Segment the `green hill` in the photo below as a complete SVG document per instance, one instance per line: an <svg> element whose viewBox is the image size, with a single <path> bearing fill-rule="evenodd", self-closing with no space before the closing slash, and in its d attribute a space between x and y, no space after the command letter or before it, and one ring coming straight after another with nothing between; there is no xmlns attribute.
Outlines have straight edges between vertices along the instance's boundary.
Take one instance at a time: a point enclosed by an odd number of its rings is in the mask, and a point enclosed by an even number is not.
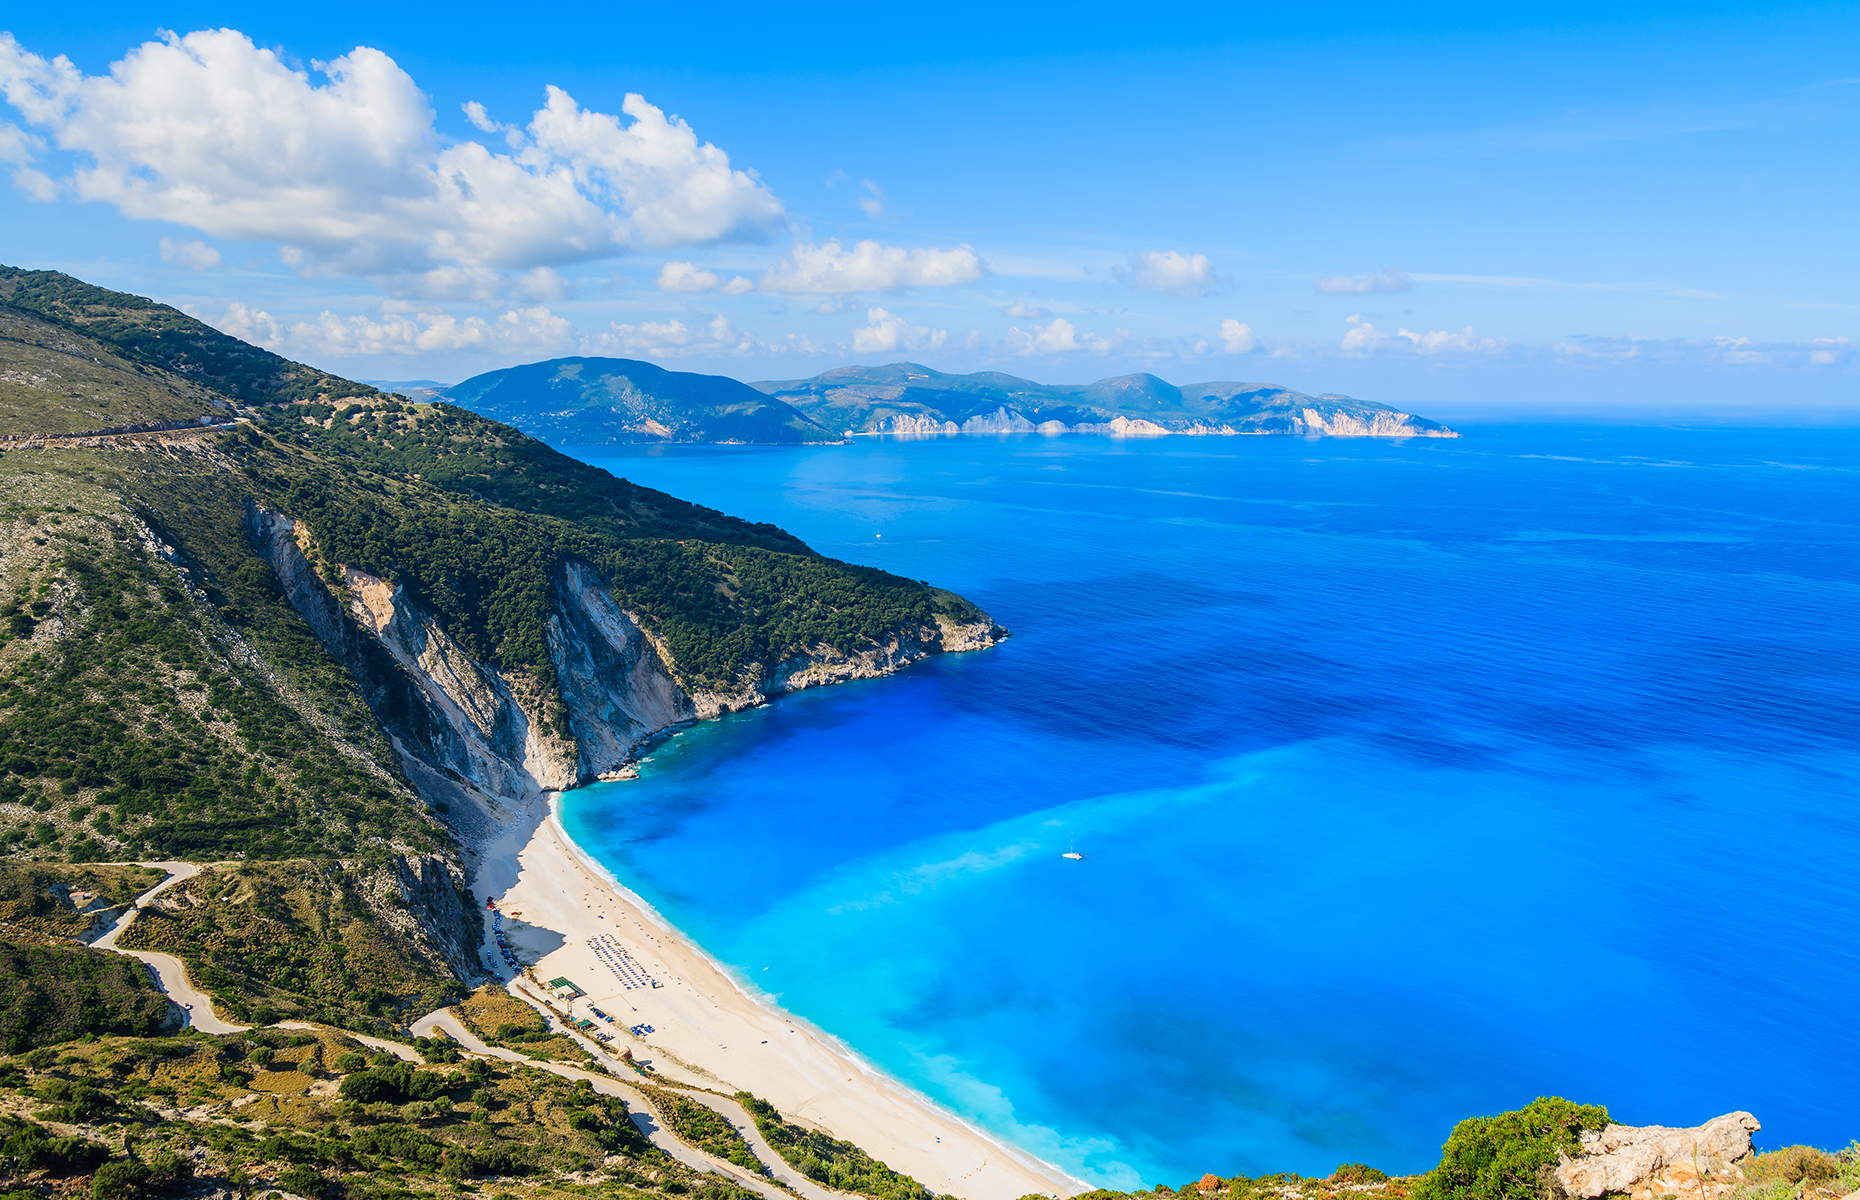
<svg viewBox="0 0 1860 1200"><path fill-rule="evenodd" d="M671 371L639 360L574 357L529 364L480 375L442 391L454 402L552 442L575 444L686 442L797 444L840 440L789 405L728 377Z"/></svg>

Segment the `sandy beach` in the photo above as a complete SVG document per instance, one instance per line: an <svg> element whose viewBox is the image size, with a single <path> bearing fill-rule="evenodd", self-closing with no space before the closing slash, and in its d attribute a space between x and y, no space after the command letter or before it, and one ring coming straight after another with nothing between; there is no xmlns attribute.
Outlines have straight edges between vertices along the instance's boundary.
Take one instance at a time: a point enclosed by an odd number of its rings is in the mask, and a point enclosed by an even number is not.
<svg viewBox="0 0 1860 1200"><path fill-rule="evenodd" d="M565 977L587 994L573 1005L574 1016L591 1018L590 1004L616 1019L599 1027L614 1036L614 1053L624 1047L663 1076L729 1092L745 1090L772 1103L785 1115L845 1139L933 1190L970 1200L1015 1200L1026 1195L1067 1196L1089 1186L975 1128L855 1057L829 1036L747 993L719 966L574 845L557 822L551 796L544 796L481 846L476 889L495 900L503 915L503 933L542 981ZM485 924L484 960L509 976L490 939L490 915L481 911ZM654 1031L636 1038L627 1027L645 1024Z"/></svg>

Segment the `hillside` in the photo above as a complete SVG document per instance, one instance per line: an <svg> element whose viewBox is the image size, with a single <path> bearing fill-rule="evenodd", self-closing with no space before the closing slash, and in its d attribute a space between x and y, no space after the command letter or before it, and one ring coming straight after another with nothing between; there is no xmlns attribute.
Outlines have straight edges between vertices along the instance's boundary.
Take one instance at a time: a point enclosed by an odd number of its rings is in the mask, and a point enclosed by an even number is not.
<svg viewBox="0 0 1860 1200"><path fill-rule="evenodd" d="M192 910L138 921L125 944L175 950L230 1014L314 1015L352 1027L387 1032L478 980L467 846L520 801L618 769L644 740L670 726L753 704L784 690L881 672L947 648L990 644L997 631L972 605L924 584L819 556L793 536L640 487L564 456L514 429L446 404L415 405L244 345L166 307L48 272L0 271L0 400L10 442L0 443L0 860L41 865L153 858L243 862L189 882Z"/></svg>
<svg viewBox="0 0 1860 1200"><path fill-rule="evenodd" d="M728 377L670 371L649 363L625 359L576 357L552 360L486 373L443 390L445 397L476 412L513 425L547 441L574 444L690 442L792 444L838 441L839 436L822 428L782 400L772 400L751 387Z"/></svg>
<svg viewBox="0 0 1860 1200"><path fill-rule="evenodd" d="M1084 385L1046 385L1000 373L946 374L909 362L879 367L844 367L804 380L760 382L751 386L789 403L823 427L853 433L921 434L1026 432L1115 434L1124 436L1274 434L1318 436L1452 437L1458 434L1440 424L1378 404L1329 393L1314 397L1272 384L1215 382L1175 386L1149 373L1111 378Z"/></svg>

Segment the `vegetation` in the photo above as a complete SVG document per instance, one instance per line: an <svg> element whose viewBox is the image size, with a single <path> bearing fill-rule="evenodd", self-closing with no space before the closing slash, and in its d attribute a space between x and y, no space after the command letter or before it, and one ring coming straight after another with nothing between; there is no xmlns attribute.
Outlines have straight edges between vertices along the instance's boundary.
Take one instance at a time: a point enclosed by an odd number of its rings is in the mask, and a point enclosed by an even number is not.
<svg viewBox="0 0 1860 1200"><path fill-rule="evenodd" d="M667 1128L683 1141L758 1175L767 1175L767 1167L758 1160L738 1130L722 1115L676 1090L637 1079L632 1082L649 1100Z"/></svg>
<svg viewBox="0 0 1860 1200"><path fill-rule="evenodd" d="M309 523L322 557L401 583L474 658L503 667L525 669L552 683L553 669L542 631L562 567L572 561L590 565L609 581L623 608L639 614L663 637L679 674L699 685L729 687L753 664L766 668L820 645L845 653L886 641L897 629L932 627L938 610L968 621L981 615L964 601L878 570L824 559L772 526L748 524L619 480L507 428L452 407L389 404L376 406L303 405L277 410L265 427L271 438L251 432L226 438L262 483L268 503ZM350 468L337 474L323 464L339 456Z"/></svg>
<svg viewBox="0 0 1860 1200"><path fill-rule="evenodd" d="M97 287L58 272L0 267L0 303L112 346L128 362L179 374L245 404L268 404L306 399L377 395L376 389L332 376L231 337L171 307L143 298Z"/></svg>
<svg viewBox="0 0 1860 1200"><path fill-rule="evenodd" d="M848 1142L785 1120L772 1105L746 1092L738 1092L736 1098L741 1101L765 1139L788 1162L814 1181L835 1189L874 1197L878 1200L932 1200L934 1193L913 1179L894 1171Z"/></svg>
<svg viewBox="0 0 1860 1200"><path fill-rule="evenodd" d="M486 1044L515 1050L533 1059L584 1064L592 1063L593 1059L572 1037L551 1029L536 1009L511 995L500 985L488 984L473 992L453 1008L463 1023Z"/></svg>
<svg viewBox="0 0 1860 1200"><path fill-rule="evenodd" d="M119 940L125 948L165 951L184 958L197 985L213 993L216 1007L236 1021L266 1024L291 1017L371 1032L392 1032L417 1016L457 1000L465 991L430 948L380 912L370 894L380 890L370 870L328 861L284 861L208 868L171 889L176 905L147 907Z"/></svg>
<svg viewBox="0 0 1860 1200"><path fill-rule="evenodd" d="M95 1034L150 1035L174 1023L169 999L151 984L141 964L127 957L74 945L21 945L0 941L0 1046L12 1053Z"/></svg>
<svg viewBox="0 0 1860 1200"><path fill-rule="evenodd" d="M119 913L138 894L162 881L165 871L132 865L100 865L28 864L17 861L0 861L0 926L16 937L22 933L69 939L82 938Z"/></svg>
<svg viewBox="0 0 1860 1200"><path fill-rule="evenodd" d="M252 1195L274 1186L304 1196L343 1195L363 1200L451 1194L476 1179L525 1197L547 1190L634 1200L661 1193L711 1200L751 1200L752 1194L714 1175L692 1171L652 1147L632 1126L624 1102L534 1068L474 1061L459 1067L366 1064L360 1047L334 1030L256 1032L236 1037L103 1038L72 1044L58 1057L43 1051L0 1060L0 1086L42 1107L41 1116L0 1115L0 1192L90 1193L95 1200L144 1200L172 1189L191 1174ZM107 1120L96 1137L60 1135L54 1126L76 1117L79 1104L89 1121ZM395 1079L392 1088L365 1088L351 1081ZM341 1080L334 1090L324 1085L332 1072Z"/></svg>
<svg viewBox="0 0 1860 1200"><path fill-rule="evenodd" d="M1582 1130L1599 1130L1609 1125L1609 1114L1603 1106L1579 1105L1561 1098L1543 1097L1521 1109L1491 1117L1470 1118L1459 1123L1443 1148L1441 1164L1419 1180L1412 1194L1416 1200L1536 1200L1545 1191L1545 1176L1561 1156L1577 1152Z"/></svg>

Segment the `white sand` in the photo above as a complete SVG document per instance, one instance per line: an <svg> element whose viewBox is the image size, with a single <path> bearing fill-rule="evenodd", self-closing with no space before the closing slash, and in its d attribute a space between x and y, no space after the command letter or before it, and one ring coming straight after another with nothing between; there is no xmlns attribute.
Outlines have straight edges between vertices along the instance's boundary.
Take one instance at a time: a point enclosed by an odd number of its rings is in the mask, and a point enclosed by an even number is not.
<svg viewBox="0 0 1860 1200"><path fill-rule="evenodd" d="M784 1114L847 1140L938 1193L974 1200L1014 1200L1030 1194L1069 1196L1088 1188L1060 1170L996 1140L873 1068L825 1034L745 992L723 969L580 851L564 833L544 799L482 847L477 886L500 906L505 934L526 962L542 954L534 972L543 982L564 976L589 994L574 1004L574 1015L588 1017L590 1003L616 1019L599 1027L661 1074L728 1092L745 1090L774 1104ZM605 935L661 987L628 987L589 945ZM651 1024L655 1032L635 1039L627 1026ZM489 951L506 977L508 972L489 940L489 914L485 914Z"/></svg>

